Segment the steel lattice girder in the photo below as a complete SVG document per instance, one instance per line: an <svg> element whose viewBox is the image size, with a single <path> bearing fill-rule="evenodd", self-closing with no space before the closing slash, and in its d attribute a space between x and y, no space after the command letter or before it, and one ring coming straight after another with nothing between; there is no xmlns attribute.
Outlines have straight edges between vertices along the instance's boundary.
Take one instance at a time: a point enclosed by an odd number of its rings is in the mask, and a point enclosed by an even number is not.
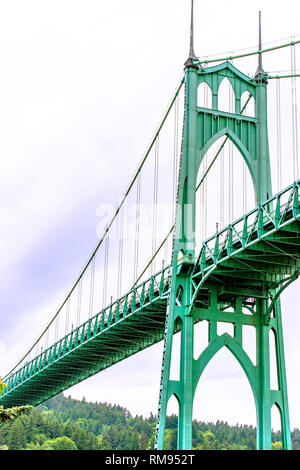
<svg viewBox="0 0 300 470"><path fill-rule="evenodd" d="M163 338L165 315L169 285L169 266L158 273L132 290L120 299L61 339L16 371L7 381L7 389L0 398L0 402L4 407L26 404L36 405L77 383L159 341Z"/></svg>
<svg viewBox="0 0 300 470"><path fill-rule="evenodd" d="M170 275L169 266L138 286L102 312L86 322L57 342L20 369L8 381L8 387L0 399L0 405L9 406L27 404L38 404L75 384L140 351L163 339ZM191 280L194 287L195 305L195 321L206 318L204 306L210 307L205 297L206 287L210 285L227 285L227 290L235 291L236 295L259 295L261 287L268 283L272 290L283 283L286 275L298 274L300 267L300 231L299 212L295 200L300 182L294 184L209 239L205 241L193 269ZM280 212L268 209L275 202L280 208ZM288 195L288 203L280 204L281 197ZM198 315L197 300L202 307L202 315ZM255 221L251 226L247 225L250 215ZM239 279L240 289L236 289L236 279ZM222 245L218 242L222 234L224 241ZM276 223L275 213L278 219L282 223ZM236 230L242 226L242 230Z"/></svg>

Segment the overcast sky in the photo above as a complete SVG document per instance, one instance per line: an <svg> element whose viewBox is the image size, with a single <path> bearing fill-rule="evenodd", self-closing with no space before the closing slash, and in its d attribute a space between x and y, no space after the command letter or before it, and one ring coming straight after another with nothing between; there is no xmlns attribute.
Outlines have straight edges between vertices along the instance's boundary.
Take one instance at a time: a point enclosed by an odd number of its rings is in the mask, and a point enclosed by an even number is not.
<svg viewBox="0 0 300 470"><path fill-rule="evenodd" d="M8 2L0 0L0 148L1 168L0 177L1 213L0 236L0 312L1 324L0 347L0 371L6 372L38 335L42 327L51 317L96 243L97 209L100 203L116 203L126 187L182 74L189 47L190 2L186 0L117 0L108 2L103 0L12 0ZM299 33L299 2L287 0L279 6L271 0L244 2L235 0L211 2L195 1L195 48L197 55L202 56L231 51L251 46L256 47L258 11L262 10L264 44ZM157 413L162 346L159 344L66 391L74 397L120 404L135 414ZM225 419L230 422L255 424L254 400L245 376L233 358L224 350L217 355L203 375L197 393L194 417L205 420ZM298 404L300 385L298 364L300 352L298 306L299 282L295 282L282 296L291 425L300 427L300 408Z"/></svg>

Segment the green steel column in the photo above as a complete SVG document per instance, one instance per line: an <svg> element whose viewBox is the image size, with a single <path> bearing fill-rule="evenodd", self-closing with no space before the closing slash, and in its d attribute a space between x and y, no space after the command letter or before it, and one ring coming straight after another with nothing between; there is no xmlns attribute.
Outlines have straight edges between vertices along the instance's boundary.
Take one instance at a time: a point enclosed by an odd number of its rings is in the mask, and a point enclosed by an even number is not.
<svg viewBox="0 0 300 470"><path fill-rule="evenodd" d="M177 201L178 207L175 225L172 266L172 277L166 327L162 370L159 431L157 437L157 449L163 449L167 403L171 395L175 394L179 403L178 436L178 449L192 449L192 416L196 367L193 357L194 329L194 319L191 313L191 282L188 264L194 259L195 235L195 196L197 172L206 147L220 131L219 122L215 123L197 109L197 87L202 76L195 66L193 60L193 49L191 40L190 56L185 64L185 115ZM268 300L259 297L256 301L256 350L257 362L255 368L256 380L251 380L256 399L257 411L257 449L271 449L271 408L276 402L281 411L284 448L290 448L290 438L287 393L280 308L280 299L273 322L276 326L278 377L280 389L276 391L270 390L270 354L269 339L270 327L267 316ZM255 95L255 111L256 121L247 124L252 126L250 143L242 134L242 141L249 152L249 163L254 182L257 205L272 197L272 190L268 135L267 108L267 76L263 70L260 59L255 79L255 86L231 67L229 72L235 74L235 79L247 84ZM182 320L180 362L180 378L177 382L169 380L174 322L178 315ZM223 77L224 69L221 65L219 71L214 68L205 72L218 75L206 78L212 87L215 107L219 84ZM209 320L209 343L217 345L218 337L216 328L219 318ZM235 341L242 349L242 326L235 324ZM242 297L235 308L242 314ZM240 137L232 127L231 132L238 143ZM240 363L245 361L244 350L235 354L241 354ZM181 291L181 300L179 304L176 299L179 287ZM182 265L178 264L178 257L183 259ZM205 127L205 119L212 125ZM238 94L238 84L234 91ZM265 291L270 288L266 284ZM229 112L228 118L233 119Z"/></svg>
<svg viewBox="0 0 300 470"><path fill-rule="evenodd" d="M271 416L270 393L270 371L269 348L269 326L265 324L267 304L267 300L263 299L256 299L257 329L256 328L257 359L256 371L257 391L257 450L271 450Z"/></svg>
<svg viewBox="0 0 300 470"><path fill-rule="evenodd" d="M257 319L258 317L256 334L257 342L257 363L256 367L257 379L257 449L262 450L267 450L271 449L271 415L270 392L270 366L269 343L269 326L265 324L267 301L263 299L256 299ZM267 85L266 76L261 67L261 63L259 63L257 79L256 102L256 115L257 119L256 134L257 157L256 164L256 177L257 184L256 191L257 205L268 199L272 194L270 165L267 120Z"/></svg>
<svg viewBox="0 0 300 470"><path fill-rule="evenodd" d="M291 450L291 437L289 415L288 398L286 376L283 335L281 315L281 310L280 299L276 302L274 310L276 325L276 360L277 364L278 384L279 389L281 393L281 405L280 409L281 421L281 425L283 448L285 450Z"/></svg>
<svg viewBox="0 0 300 470"><path fill-rule="evenodd" d="M179 437L178 444L179 449L188 450L192 448L192 423L193 401L193 344L194 324L193 317L189 315L187 306L189 298L189 294L190 284L188 279L186 279L185 300L183 322L181 338L180 376L181 388L182 392L178 428L178 435Z"/></svg>
<svg viewBox="0 0 300 470"><path fill-rule="evenodd" d="M183 145L180 166L180 171L178 197L177 202L181 213L181 217L177 217L175 228L175 237L174 252L183 250L187 256L191 255L194 258L195 238L195 192L197 172L196 163L197 112L196 108L197 104L197 73L195 69L191 67L186 69L185 112L186 113L183 140Z"/></svg>
<svg viewBox="0 0 300 470"><path fill-rule="evenodd" d="M175 253L182 249L188 259L194 259L195 237L195 190L197 173L196 164L197 103L197 70L192 66L186 68L186 109L185 132L183 143L181 162L181 172L179 184L178 202L182 211L181 228L182 240L175 240ZM192 448L192 421L193 399L193 333L194 325L193 318L189 313L190 301L191 295L190 290L191 286L188 272L181 275L181 284L183 288L182 303L182 321L180 367L180 388L181 392L178 429L178 449L187 450Z"/></svg>
<svg viewBox="0 0 300 470"><path fill-rule="evenodd" d="M178 438L178 449L191 449L192 443L192 410L193 402L192 389L193 329L193 318L189 316L190 298L190 282L188 270L178 274L178 257L184 256L185 261L193 260L195 253L195 201L196 167L197 97L197 71L192 64L187 61L185 71L185 116L182 148L177 202L178 206L174 234L174 245L173 252L171 289L168 308L168 321L164 349L164 356L162 368L162 373L160 407L160 418L157 442L157 448L162 450L164 444L165 418L168 400L170 395L170 368L174 322L179 311L182 322L180 361L180 379L178 385L177 398L179 401ZM176 306L176 296L179 285L182 289L182 303L181 307Z"/></svg>
<svg viewBox="0 0 300 470"><path fill-rule="evenodd" d="M257 186L256 190L257 204L264 202L272 196L271 172L270 165L268 135L267 112L267 83L262 74L262 78L258 78L256 94L256 110L257 124L256 128L257 130L256 135L257 157L256 166Z"/></svg>
<svg viewBox="0 0 300 470"><path fill-rule="evenodd" d="M174 305L172 301L173 294L171 293L170 303L168 307L169 311L168 323L168 327L164 344L163 361L161 375L162 373L162 377L160 395L159 424L157 439L157 450L163 450L164 446L164 439L166 419L167 407L169 397L168 392L170 369L173 337L174 317L174 310L170 308L170 304ZM180 403L179 408L180 410Z"/></svg>
<svg viewBox="0 0 300 470"><path fill-rule="evenodd" d="M268 199L272 196L271 175L268 138L267 107L267 75L264 71L262 63L262 55L258 54L258 66L255 75L257 84L256 97L256 106L257 130L256 134L257 142L257 165L256 169L257 183L257 205ZM258 40L259 50L262 51L262 39L261 16L261 12L259 12L259 36Z"/></svg>
<svg viewBox="0 0 300 470"><path fill-rule="evenodd" d="M259 305L257 314L261 316L257 332L257 352L258 362L257 367L258 389L258 405L257 428L257 447L260 449L271 449L271 410L273 403L270 396L270 366L269 335L270 327L264 324L264 317L267 306L266 301L258 301ZM269 151L267 109L267 75L261 70L257 77L256 105L257 131L256 135L257 155L256 167L257 181L256 195L258 204L268 199L272 196L272 191L270 161ZM291 443L287 391L281 318L280 298L276 304L275 308L276 328L276 355L279 387L281 394L281 404L280 408L283 445L285 449L291 449Z"/></svg>

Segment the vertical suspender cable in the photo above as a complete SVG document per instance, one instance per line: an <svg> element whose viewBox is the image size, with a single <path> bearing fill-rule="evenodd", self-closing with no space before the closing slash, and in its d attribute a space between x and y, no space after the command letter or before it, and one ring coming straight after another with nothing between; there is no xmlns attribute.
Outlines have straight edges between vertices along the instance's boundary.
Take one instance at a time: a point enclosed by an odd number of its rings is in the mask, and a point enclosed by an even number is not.
<svg viewBox="0 0 300 470"><path fill-rule="evenodd" d="M297 111L297 96L296 81L296 77L292 76L291 79L292 103L292 119L293 141L293 157L294 181L298 179L298 134ZM296 63L295 46L294 43L291 47L291 75L296 75Z"/></svg>
<svg viewBox="0 0 300 470"><path fill-rule="evenodd" d="M65 335L67 335L69 329L69 325L70 309L70 297L69 295L66 306L66 311L65 328Z"/></svg>
<svg viewBox="0 0 300 470"><path fill-rule="evenodd" d="M165 261L165 264L168 264L168 238L167 238L164 244L164 256L163 260Z"/></svg>
<svg viewBox="0 0 300 470"><path fill-rule="evenodd" d="M60 314L58 314L55 321L55 342L56 342L58 338L59 322L59 318Z"/></svg>
<svg viewBox="0 0 300 470"><path fill-rule="evenodd" d="M203 242L206 238L207 229L206 231L207 216L207 178L205 178L202 185L202 195L201 193L202 199L202 240ZM204 174L206 173L207 169L207 154L206 154L203 160L203 170Z"/></svg>
<svg viewBox="0 0 300 470"><path fill-rule="evenodd" d="M244 215L247 211L247 165L245 161L243 160L243 198L243 213Z"/></svg>
<svg viewBox="0 0 300 470"><path fill-rule="evenodd" d="M280 81L278 78L276 81L276 110L277 132L277 176L278 192L281 190L282 186L282 171L281 152L282 148L281 147L281 100L280 85Z"/></svg>
<svg viewBox="0 0 300 470"><path fill-rule="evenodd" d="M105 245L104 262L104 266L103 285L103 290L102 303L102 307L103 309L106 305L107 287L107 272L108 266L109 246L109 233L107 233L105 241Z"/></svg>
<svg viewBox="0 0 300 470"><path fill-rule="evenodd" d="M157 136L164 125L178 95L185 81L184 76L180 82L173 97L166 110L153 138L152 139L140 163L123 196L119 205L113 215L102 236L96 247L81 272L68 294L63 301L49 323L42 332L41 334L31 347L15 366L6 374L5 379L22 363L35 348L45 334L47 330L50 326L55 324L55 331L58 332L59 318L58 318L68 299L68 297L77 287L82 277L86 272L92 260L93 255L99 250L100 246L106 242L106 259L104 269L103 296L103 307L106 302L107 279L108 249L108 233L116 219L127 198L131 191L140 171L146 162L157 139Z"/></svg>
<svg viewBox="0 0 300 470"><path fill-rule="evenodd" d="M224 225L224 146L221 150L220 161L220 227L221 229Z"/></svg>
<svg viewBox="0 0 300 470"><path fill-rule="evenodd" d="M228 200L229 205L229 209L228 213L229 219L228 223L231 223L233 218L233 144L231 140L229 140L229 150L228 148L229 156L229 202ZM229 112L233 113L233 90L231 84L230 84L228 88L229 88Z"/></svg>
<svg viewBox="0 0 300 470"><path fill-rule="evenodd" d="M90 288L89 309L89 318L91 318L93 312L94 294L94 289L95 271L95 265L96 255L92 258L91 265L91 269Z"/></svg>
<svg viewBox="0 0 300 470"><path fill-rule="evenodd" d="M121 209L119 219L119 247L118 262L118 266L117 287L117 297L119 298L121 294L122 281L123 255L124 234L124 205Z"/></svg>
<svg viewBox="0 0 300 470"><path fill-rule="evenodd" d="M140 205L141 183L141 172L138 176L136 186L136 217L135 238L134 259L134 282L136 281L138 274L138 270L139 248L139 243L140 221Z"/></svg>
<svg viewBox="0 0 300 470"><path fill-rule="evenodd" d="M234 212L234 178L233 157L233 144L231 140L230 139L229 145L230 151L229 149L230 155L229 154L230 164L230 198L229 202L230 206L230 215L229 222L230 224L233 220ZM230 83L229 90L229 111L232 113L236 112L235 111L235 96L233 88L231 84ZM231 62L233 66L233 58Z"/></svg>
<svg viewBox="0 0 300 470"><path fill-rule="evenodd" d="M152 256L153 256L156 250L157 225L157 211L158 189L158 170L159 148L159 137L158 135L155 144L155 148L154 171L154 175L153 198L153 218L152 229L153 227L152 234ZM151 264L151 275L153 275L155 271L155 258L154 258L152 263Z"/></svg>
<svg viewBox="0 0 300 470"><path fill-rule="evenodd" d="M207 206L208 202L207 193L207 179L205 179L204 190L204 235L204 239L206 239L207 235ZM206 109L208 105L208 88L209 87L205 86L204 103ZM205 172L207 171L208 163L208 155L206 152L205 161Z"/></svg>
<svg viewBox="0 0 300 470"><path fill-rule="evenodd" d="M206 232L207 210L207 179L202 179L206 173L207 169L207 157L208 159L207 152L202 160L203 164L203 172L201 180L202 182L199 198L200 200L200 236L202 242L206 237ZM203 94L203 103L205 108L207 101L207 89L208 88L204 87ZM204 119L203 131L204 137L204 141L206 137L206 127Z"/></svg>
<svg viewBox="0 0 300 470"><path fill-rule="evenodd" d="M231 218L231 188L232 184L231 175L231 150L230 143L229 141L228 150L228 224L232 221Z"/></svg>
<svg viewBox="0 0 300 470"><path fill-rule="evenodd" d="M49 328L47 328L45 335L45 349L47 349L49 344Z"/></svg>
<svg viewBox="0 0 300 470"><path fill-rule="evenodd" d="M207 237L207 205L208 201L207 194L207 179L205 179L204 184L204 212L203 231L204 229L203 235L203 239L206 239ZM204 164L204 168L205 172L207 171L208 163L208 156L206 153Z"/></svg>
<svg viewBox="0 0 300 470"><path fill-rule="evenodd" d="M76 321L78 327L80 323L81 312L81 308L82 292L82 277L81 277L78 284L78 294L77 311L77 316Z"/></svg>
<svg viewBox="0 0 300 470"><path fill-rule="evenodd" d="M173 201L172 220L173 225L175 222L176 205L177 189L178 167L178 112L179 98L177 97L174 108L174 144L173 165Z"/></svg>
<svg viewBox="0 0 300 470"><path fill-rule="evenodd" d="M246 186L247 182L246 163L244 158L243 157L242 166L242 188L243 198L243 202L242 211L244 215L246 212L247 203L246 202L247 194L247 190ZM240 104L242 104L242 108L243 110L243 103ZM248 99L250 95L249 93L248 97ZM242 115L242 110L241 112Z"/></svg>

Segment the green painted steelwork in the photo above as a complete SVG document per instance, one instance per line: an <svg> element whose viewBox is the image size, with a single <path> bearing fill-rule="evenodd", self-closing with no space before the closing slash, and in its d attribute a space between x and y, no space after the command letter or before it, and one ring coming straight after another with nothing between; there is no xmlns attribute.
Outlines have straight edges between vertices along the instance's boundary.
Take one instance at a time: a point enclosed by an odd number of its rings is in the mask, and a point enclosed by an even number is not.
<svg viewBox="0 0 300 470"><path fill-rule="evenodd" d="M261 60L254 80L239 71L228 61L210 68L199 68L191 55L185 65L185 115L178 187L177 204L179 208L176 219L173 245L171 286L167 309L158 414L159 418L156 437L156 449L163 449L167 405L171 396L175 396L179 405L177 449L192 449L192 419L195 391L202 373L211 358L224 346L232 352L242 367L248 379L255 399L257 418L257 449L271 449L271 409L274 404L279 408L282 427L283 445L285 449L291 449L287 392L279 293L289 284L285 278L297 277L300 269L299 230L299 182L272 198L271 178L267 121L267 77L262 68ZM212 144L222 136L230 139L240 152L248 167L252 180L258 207L205 242L194 264L196 204L195 197L198 171L205 154ZM225 77L231 82L235 98L235 108L233 113L220 111L218 107L219 86ZM208 345L196 361L193 356L194 348L194 324L204 320L209 322ZM181 327L180 376L179 380L171 380L170 375L173 335L179 323ZM251 325L256 331L256 365L252 362L243 347L243 326ZM270 390L270 351L269 344L270 330L275 335L278 390ZM210 87L212 95L212 109L198 108L197 103L197 92L199 85L204 82ZM247 91L255 100L255 117L243 116L241 109L241 95ZM234 324L234 336L217 334L218 322L228 322ZM252 314L245 314L245 309L251 310Z"/></svg>
<svg viewBox="0 0 300 470"><path fill-rule="evenodd" d="M163 339L164 343L159 402L159 417L155 447L163 450L167 404L171 396L175 396L179 405L178 434L178 449L192 449L192 418L195 392L205 367L221 348L226 347L239 362L249 381L255 401L257 417L257 449L271 449L271 408L275 405L280 411L282 436L284 449L291 449L286 378L280 302L280 294L300 274L300 230L299 181L272 197L267 120L267 76L263 71L261 64L254 80L243 74L228 61L210 68L202 68L197 63L191 42L190 55L185 64L185 76L180 85L185 84L185 100L184 123L177 200L177 212L174 231L172 263L147 280L135 286L125 295L91 318L11 374L7 380L7 388L0 397L0 405L9 406L28 404L36 405L64 390ZM199 168L207 151L213 143L223 136L237 147L245 161L251 175L257 203L257 207L204 242L199 253L195 253L195 228L197 177ZM225 77L231 82L235 98L235 109L232 113L219 110L218 96L221 83ZM208 345L195 360L194 356L194 325L203 321L208 322ZM178 380L170 380L170 368L174 333L181 331L180 362L180 376ZM256 332L256 363L252 361L244 349L243 332L245 326L252 326ZM270 389L270 334L275 337L278 388ZM197 107L197 89L204 82L210 87L212 94L212 109ZM255 100L255 117L244 116L241 100L244 91ZM234 335L218 334L218 322L231 323L234 327Z"/></svg>
<svg viewBox="0 0 300 470"><path fill-rule="evenodd" d="M170 272L170 267L168 266L137 286L126 294L61 339L9 376L5 393L0 398L0 404L6 407L27 404L36 405L77 383L155 343L161 340L163 335L167 297L169 288Z"/></svg>
<svg viewBox="0 0 300 470"><path fill-rule="evenodd" d="M276 332L280 383L280 390L269 390L267 409L274 403L279 406L284 420L283 432L286 448L290 443L288 421L287 403L282 393L285 384L283 348L280 310L276 295L300 273L300 219L299 191L300 181L294 184L205 241L198 257L190 260L183 256L176 266L176 277L182 281L189 271L192 302L186 303L182 293L176 291L176 314L181 318L172 331L176 333L185 323L183 311L189 320L186 326L186 342L183 352L190 356L192 375L189 379L190 388L189 407L185 413L191 412L191 402L203 370L213 355L223 346L227 347L239 361L250 381L259 413L260 395L260 366L252 363L242 347L242 325L257 327L259 338L264 332L264 342L271 330ZM77 383L146 348L163 339L167 307L167 301L170 291L171 267L167 266L149 279L141 283L125 295L44 351L9 377L6 390L0 398L0 404L6 407L27 404L36 405ZM193 336L193 326L200 321L209 321L209 346L197 360L193 359L193 348L190 340ZM173 394L181 401L186 396L183 382L169 381L167 388L167 399ZM217 321L234 323L235 333L233 339L229 334L217 336ZM269 306L269 310L260 314L256 306L267 298L274 300ZM187 433L181 431L181 448ZM246 307L252 311L251 315L243 313ZM264 429L265 425L263 419L260 426ZM187 427L187 432L191 433L191 427ZM238 277L239 285L234 282ZM259 348L258 354L263 354Z"/></svg>
<svg viewBox="0 0 300 470"><path fill-rule="evenodd" d="M72 294L82 279L88 268L92 263L95 255L106 238L109 231L121 210L133 186L141 172L144 165L156 141L159 136L162 129L177 98L184 83L184 76L180 82L163 116L149 145L124 194L120 201L120 202L112 217L106 227L103 234L92 253L89 257L87 262L81 272L76 281L58 309L56 313L26 354L22 357L12 370L11 370L6 374L5 379L19 366L34 349L35 347L57 317L70 299ZM136 285L144 273L144 271L135 281L134 286ZM148 266L144 269L146 270Z"/></svg>

